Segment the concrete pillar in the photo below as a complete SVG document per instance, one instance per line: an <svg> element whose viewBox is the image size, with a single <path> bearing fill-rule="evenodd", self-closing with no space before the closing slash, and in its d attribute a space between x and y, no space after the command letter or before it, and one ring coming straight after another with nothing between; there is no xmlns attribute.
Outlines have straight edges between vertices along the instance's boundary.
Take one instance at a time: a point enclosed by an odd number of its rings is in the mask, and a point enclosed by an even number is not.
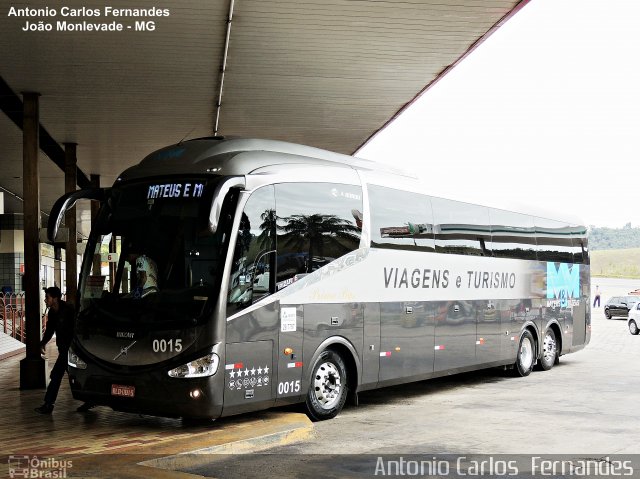
<svg viewBox="0 0 640 479"><path fill-rule="evenodd" d="M76 210L75 206L67 210L65 217L65 225L68 229L69 233L69 237L66 246L66 301L76 306L78 269L77 264L77 239L76 216ZM76 143L64 143L65 149L65 193L76 191L77 187L77 172Z"/></svg>
<svg viewBox="0 0 640 479"><path fill-rule="evenodd" d="M39 167L38 162L39 140L39 93L23 92L23 173L24 249L25 269L23 282L25 293L26 347L26 356L20 363L20 389L34 389L46 387L46 363L40 354L41 327L40 300L40 255L39 230L41 225L39 193Z"/></svg>
<svg viewBox="0 0 640 479"><path fill-rule="evenodd" d="M119 292L115 290L115 282L117 270L117 263L113 262L109 262L109 274L110 288L111 292ZM110 242L109 247L109 253L115 253L117 244L116 243L116 237L117 236L113 235Z"/></svg>
<svg viewBox="0 0 640 479"><path fill-rule="evenodd" d="M94 254L92 270L92 274L97 276L101 274L101 258L99 252ZM100 206L100 202L93 200L91 203L91 219L92 227L97 218ZM100 186L100 175L91 174L90 179L92 187L99 188Z"/></svg>
<svg viewBox="0 0 640 479"><path fill-rule="evenodd" d="M60 288L62 284L62 264L61 257L62 255L60 246L54 246L54 284Z"/></svg>

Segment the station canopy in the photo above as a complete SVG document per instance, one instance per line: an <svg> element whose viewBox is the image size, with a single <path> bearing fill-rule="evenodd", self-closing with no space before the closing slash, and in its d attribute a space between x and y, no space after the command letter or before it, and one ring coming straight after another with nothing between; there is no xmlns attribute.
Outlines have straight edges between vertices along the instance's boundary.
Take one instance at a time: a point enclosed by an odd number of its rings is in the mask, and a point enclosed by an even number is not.
<svg viewBox="0 0 640 479"><path fill-rule="evenodd" d="M40 198L42 212L48 213L56 198L64 193L64 143L76 143L80 186L86 186L90 174L100 175L101 186L110 186L122 170L136 163L152 150L190 138L217 135L279 139L352 154L527 2L510 0L204 0L113 2L86 0L17 2L0 0L0 107L0 189L4 194L4 213L22 212L22 203L7 191L22 198L22 92L39 92L40 132ZM122 25L122 31L81 31L93 24L111 24ZM88 235L89 210L80 208L78 229ZM12 9L46 9L33 17L10 15ZM52 31L22 31L29 26L38 29L39 23L52 25ZM72 24L76 31L58 31Z"/></svg>

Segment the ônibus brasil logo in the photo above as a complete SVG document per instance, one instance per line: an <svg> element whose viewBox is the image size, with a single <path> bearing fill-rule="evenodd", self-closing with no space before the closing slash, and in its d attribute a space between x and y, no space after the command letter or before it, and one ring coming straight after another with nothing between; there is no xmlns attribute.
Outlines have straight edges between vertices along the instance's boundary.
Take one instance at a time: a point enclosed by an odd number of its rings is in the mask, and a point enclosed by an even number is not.
<svg viewBox="0 0 640 479"><path fill-rule="evenodd" d="M575 305L578 301L580 296L580 280L579 265L575 264L570 267L565 263L559 263L557 267L555 262L547 262L547 305L551 307L555 306L566 307Z"/></svg>

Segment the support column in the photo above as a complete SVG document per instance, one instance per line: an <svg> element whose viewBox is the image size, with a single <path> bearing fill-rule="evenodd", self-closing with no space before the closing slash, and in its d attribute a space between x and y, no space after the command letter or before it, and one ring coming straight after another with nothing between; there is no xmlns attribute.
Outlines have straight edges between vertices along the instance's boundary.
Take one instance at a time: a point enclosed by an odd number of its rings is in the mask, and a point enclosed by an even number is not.
<svg viewBox="0 0 640 479"><path fill-rule="evenodd" d="M60 246L54 246L54 285L61 287L62 283L62 255Z"/></svg>
<svg viewBox="0 0 640 479"><path fill-rule="evenodd" d="M115 282L117 270L117 263L113 262L109 262L109 271L110 291L115 293L119 292L115 290ZM113 235L110 242L109 247L109 253L115 253L117 248L116 240L116 236Z"/></svg>
<svg viewBox="0 0 640 479"><path fill-rule="evenodd" d="M67 210L65 217L65 225L68 229L69 233L68 241L66 245L66 301L75 306L77 295L77 280L78 276L77 259L76 207L74 206ZM76 191L77 187L77 172L76 143L64 143L65 149L65 193Z"/></svg>
<svg viewBox="0 0 640 479"><path fill-rule="evenodd" d="M92 274L96 276L101 275L101 257L99 252L93 255ZM100 202L93 200L91 203L91 218L92 228L97 218L100 206ZM100 175L90 174L90 179L92 187L99 188L100 186Z"/></svg>
<svg viewBox="0 0 640 479"><path fill-rule="evenodd" d="M36 389L46 387L46 363L40 354L41 327L40 300L40 254L39 231L41 225L39 193L39 167L38 162L39 140L39 93L23 92L23 171L24 253L25 269L23 281L25 293L26 348L26 356L20 363L20 389Z"/></svg>

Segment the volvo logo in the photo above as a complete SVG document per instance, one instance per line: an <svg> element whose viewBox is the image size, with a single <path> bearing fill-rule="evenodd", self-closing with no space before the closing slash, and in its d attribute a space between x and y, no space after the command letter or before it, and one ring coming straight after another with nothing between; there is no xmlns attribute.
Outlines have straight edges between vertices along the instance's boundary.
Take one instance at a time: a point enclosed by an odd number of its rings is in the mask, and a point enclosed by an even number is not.
<svg viewBox="0 0 640 479"><path fill-rule="evenodd" d="M132 343L125 347L124 346L120 348L120 353L114 357L114 361L118 359L122 356L126 356L128 352L129 349L135 345L137 341L134 340Z"/></svg>

